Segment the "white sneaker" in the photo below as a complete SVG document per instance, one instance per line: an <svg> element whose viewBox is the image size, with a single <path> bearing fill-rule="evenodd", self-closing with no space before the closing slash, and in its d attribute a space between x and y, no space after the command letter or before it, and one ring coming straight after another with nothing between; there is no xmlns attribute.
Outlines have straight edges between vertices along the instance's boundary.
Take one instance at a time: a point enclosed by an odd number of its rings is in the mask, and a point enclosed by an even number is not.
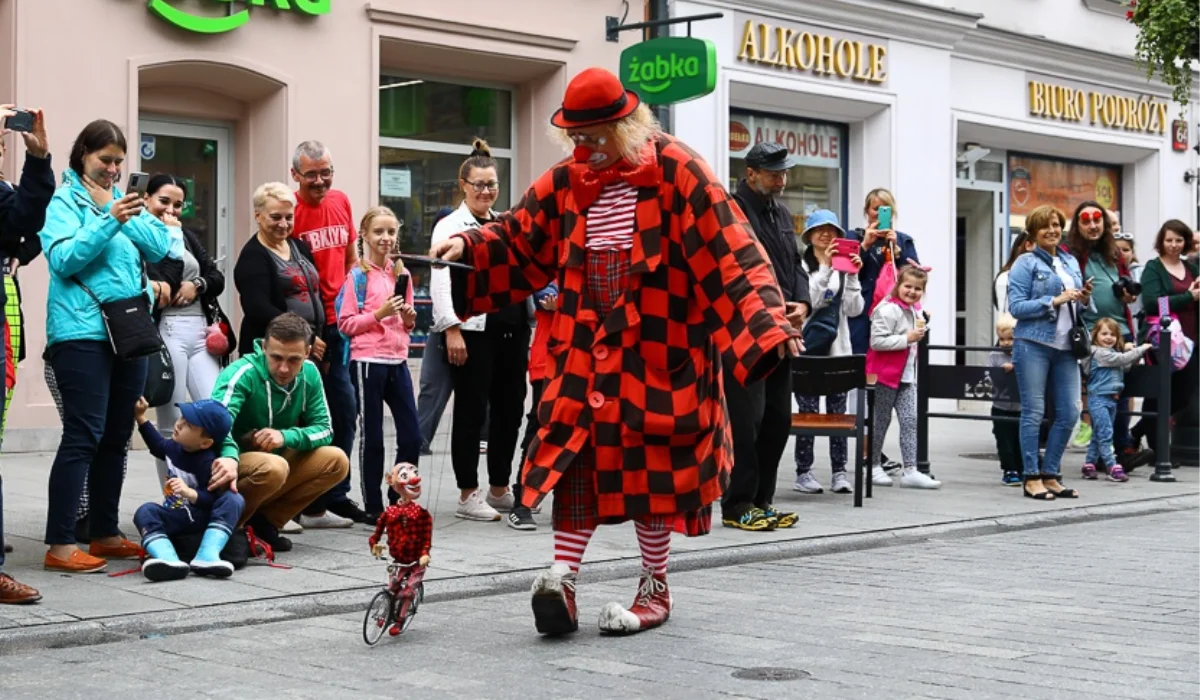
<svg viewBox="0 0 1200 700"><path fill-rule="evenodd" d="M793 490L799 492L807 494L819 494L823 493L823 487L819 481L812 475L811 471L800 474L797 476L794 483Z"/></svg>
<svg viewBox="0 0 1200 700"><path fill-rule="evenodd" d="M489 491L485 499L486 503L497 511L507 512L512 510L514 503L514 496L511 490L499 497L493 497Z"/></svg>
<svg viewBox="0 0 1200 700"><path fill-rule="evenodd" d="M497 521L501 519L500 513L485 502L482 490L477 489L463 501L459 502L455 515L459 518L477 521Z"/></svg>
<svg viewBox="0 0 1200 700"><path fill-rule="evenodd" d="M907 467L901 472L900 479L900 487L923 489L937 489L941 487L941 482L931 478L914 467Z"/></svg>
<svg viewBox="0 0 1200 700"><path fill-rule="evenodd" d="M832 476L831 491L835 493L848 494L853 494L854 490L845 471L834 472Z"/></svg>
<svg viewBox="0 0 1200 700"><path fill-rule="evenodd" d="M873 485L878 486L893 486L893 480L881 466L876 466L872 468L872 474L871 476Z"/></svg>
<svg viewBox="0 0 1200 700"><path fill-rule="evenodd" d="M294 520L290 520L282 527L278 529L281 534L301 534L304 529L299 523Z"/></svg>
<svg viewBox="0 0 1200 700"><path fill-rule="evenodd" d="M327 511L319 516L314 516L300 515L300 525L305 528L316 529L351 528L355 521L337 515L331 512Z"/></svg>

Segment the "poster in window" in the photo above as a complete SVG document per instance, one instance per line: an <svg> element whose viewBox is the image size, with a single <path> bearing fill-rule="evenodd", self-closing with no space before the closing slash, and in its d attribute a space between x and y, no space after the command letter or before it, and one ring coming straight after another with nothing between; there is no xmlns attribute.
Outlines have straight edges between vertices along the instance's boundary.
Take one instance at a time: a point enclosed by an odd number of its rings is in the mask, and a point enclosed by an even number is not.
<svg viewBox="0 0 1200 700"><path fill-rule="evenodd" d="M1040 206L1048 204L1056 207L1069 217L1080 203L1090 200L1095 201L1108 209L1118 209L1120 205L1121 170L1119 166L1065 161L1029 156L1011 155L1009 159L1009 170L1011 214L1023 216Z"/></svg>

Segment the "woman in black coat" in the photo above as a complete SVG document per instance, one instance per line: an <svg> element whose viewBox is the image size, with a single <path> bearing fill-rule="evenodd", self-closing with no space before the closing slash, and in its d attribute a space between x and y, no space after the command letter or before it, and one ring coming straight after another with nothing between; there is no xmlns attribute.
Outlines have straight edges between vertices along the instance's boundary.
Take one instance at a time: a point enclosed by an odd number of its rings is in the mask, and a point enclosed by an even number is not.
<svg viewBox="0 0 1200 700"><path fill-rule="evenodd" d="M254 352L254 341L264 337L267 325L277 316L290 311L304 317L313 329L312 359L319 361L324 357L325 344L318 335L326 323L318 276L310 248L303 241L292 238L295 198L291 190L283 183L268 183L259 187L254 194L253 203L258 230L240 251L233 275L243 311L238 351L243 357Z"/></svg>
<svg viewBox="0 0 1200 700"><path fill-rule="evenodd" d="M221 369L232 350L231 332L218 303L225 286L224 278L194 233L180 227L178 220L186 195L181 181L171 175L159 174L151 178L147 191L146 208L169 226L180 228L184 243L182 260L149 265L148 275L170 286L170 298L157 309L160 336L169 353L174 374L174 387L169 402L157 407L156 423L160 432L169 435L179 417L178 403L209 398ZM168 477L166 462L158 460L159 476L164 482Z"/></svg>

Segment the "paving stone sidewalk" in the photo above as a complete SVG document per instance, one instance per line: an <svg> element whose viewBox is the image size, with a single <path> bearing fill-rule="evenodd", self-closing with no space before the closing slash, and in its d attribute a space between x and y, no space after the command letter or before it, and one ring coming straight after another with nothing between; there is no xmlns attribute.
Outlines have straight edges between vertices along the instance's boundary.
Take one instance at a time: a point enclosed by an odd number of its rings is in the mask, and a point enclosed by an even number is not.
<svg viewBox="0 0 1200 700"><path fill-rule="evenodd" d="M294 568L286 570L252 564L225 582L193 578L178 582L151 584L138 575L122 576L58 574L42 570L47 478L52 454L5 454L2 459L6 535L17 550L9 556L4 570L44 593L40 605L0 607L0 644L7 629L110 619L131 615L205 608L223 604L280 599L296 595L370 589L384 580L384 564L371 557L366 542L369 532L365 525L343 530L306 531L293 537L295 549L279 558ZM935 475L945 483L940 492L878 487L862 509L853 509L851 495L803 495L792 491L793 470L790 443L781 466L776 506L801 513L797 528L766 533L748 533L717 526L709 537L690 539L674 537L675 552L723 550L736 559L739 546L831 537L1032 513L1050 513L1066 509L1200 494L1198 469L1177 469L1177 484L1150 483L1148 468L1137 469L1129 483L1083 482L1076 478L1083 454L1068 452L1064 471L1083 498L1048 504L1021 497L1020 489L1001 486L996 461L963 456L995 452L989 422L934 421L930 455ZM424 503L434 514L433 562L426 581L479 577L538 569L548 564L552 553L548 499L536 532L517 532L500 523L467 522L454 517L457 494L448 455L449 439L444 430L435 438L435 456L423 458ZM139 504L159 497L154 461L145 451L131 452L121 511L122 529L133 534L132 516ZM631 526L601 528L587 552L586 563L637 559L638 553ZM818 440L816 475L828 486L826 440ZM113 561L109 571L129 568L125 562ZM900 454L893 437L890 453ZM353 493L360 493L356 473Z"/></svg>

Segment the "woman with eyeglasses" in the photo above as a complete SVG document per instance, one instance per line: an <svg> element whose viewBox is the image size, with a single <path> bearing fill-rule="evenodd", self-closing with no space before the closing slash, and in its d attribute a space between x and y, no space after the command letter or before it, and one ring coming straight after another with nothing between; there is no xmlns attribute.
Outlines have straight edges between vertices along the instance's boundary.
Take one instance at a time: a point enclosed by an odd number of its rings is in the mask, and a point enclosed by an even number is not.
<svg viewBox="0 0 1200 700"><path fill-rule="evenodd" d="M443 333L455 397L452 416L451 459L460 495L455 517L479 521L501 520L500 511L513 511L515 497L509 486L525 401L531 316L526 302L511 304L495 312L461 321L454 311L449 272L445 267L432 270L431 291L433 306L433 331ZM457 210L443 218L434 229L431 240L433 246L462 231L477 228L498 218L493 208L499 194L498 168L485 140L475 139L470 156L461 164L458 175L464 198ZM488 493L479 487L478 468L482 427L487 423ZM531 519L522 510L520 519L526 526Z"/></svg>
<svg viewBox="0 0 1200 700"><path fill-rule="evenodd" d="M1094 289L1090 304L1081 308L1083 321L1090 335L1094 323L1102 318L1111 318L1117 322L1124 342L1134 342L1134 321L1129 305L1137 301L1137 288L1133 287L1131 274L1117 246L1113 231L1113 221L1108 211L1097 202L1089 200L1078 204L1072 220L1066 249L1076 258L1085 280L1092 280ZM1114 427L1114 448L1124 471L1149 464L1153 459L1152 451L1136 449L1129 428L1130 418L1126 409L1118 412ZM1073 444L1076 448L1091 442L1090 424L1086 429L1079 429ZM1121 396L1118 405L1126 407L1129 397Z"/></svg>
<svg viewBox="0 0 1200 700"><path fill-rule="evenodd" d="M324 357L325 344L319 335L326 323L318 273L309 247L304 241L291 238L296 201L294 193L284 183L274 182L261 185L253 194L253 207L258 230L240 251L234 270L234 279L243 312L238 351L241 356L253 354L255 341L263 338L268 324L277 316L290 311L297 313L309 323L313 330L312 359L319 361Z"/></svg>

